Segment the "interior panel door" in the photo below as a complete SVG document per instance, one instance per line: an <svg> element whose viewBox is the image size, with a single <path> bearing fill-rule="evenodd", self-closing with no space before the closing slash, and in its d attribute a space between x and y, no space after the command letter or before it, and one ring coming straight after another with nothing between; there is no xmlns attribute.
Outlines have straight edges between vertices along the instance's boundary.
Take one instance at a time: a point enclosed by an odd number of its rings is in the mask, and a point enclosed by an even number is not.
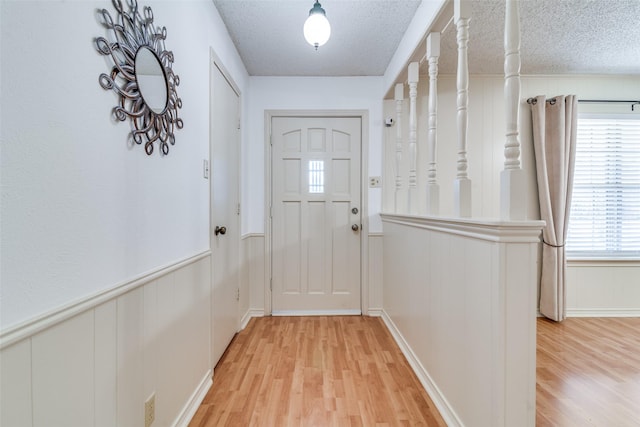
<svg viewBox="0 0 640 427"><path fill-rule="evenodd" d="M271 130L272 158L272 314L359 314L361 310L360 296L361 286L361 211L361 117L273 117Z"/></svg>
<svg viewBox="0 0 640 427"><path fill-rule="evenodd" d="M211 207L210 236L212 255L212 275L213 279L212 300L212 363L214 367L237 331L238 323L239 255L239 220L238 216L239 182L239 146L240 142L239 123L239 96L214 63L211 67L211 134L210 151L211 190L210 199Z"/></svg>

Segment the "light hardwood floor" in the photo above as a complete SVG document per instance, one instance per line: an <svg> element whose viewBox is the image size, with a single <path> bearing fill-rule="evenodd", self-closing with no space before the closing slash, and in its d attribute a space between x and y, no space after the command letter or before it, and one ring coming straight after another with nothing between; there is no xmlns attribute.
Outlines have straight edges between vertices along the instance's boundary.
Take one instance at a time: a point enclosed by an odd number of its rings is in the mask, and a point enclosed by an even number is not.
<svg viewBox="0 0 640 427"><path fill-rule="evenodd" d="M569 318L559 324L545 319L537 319L537 426L583 427L588 426L617 427L640 426L640 318Z"/></svg>
<svg viewBox="0 0 640 427"><path fill-rule="evenodd" d="M334 317L269 317L252 319L247 328L236 336L215 370L214 383L190 424L195 427L216 426L446 426L380 318L353 316Z"/></svg>
<svg viewBox="0 0 640 427"><path fill-rule="evenodd" d="M228 426L383 426L407 425L440 426L445 425L380 318L353 317L270 317L253 319L245 330L238 334L216 368L214 384L190 424L195 427ZM640 426L640 318L570 318L559 324L543 319L537 321L537 427L571 427L576 426L621 427Z"/></svg>

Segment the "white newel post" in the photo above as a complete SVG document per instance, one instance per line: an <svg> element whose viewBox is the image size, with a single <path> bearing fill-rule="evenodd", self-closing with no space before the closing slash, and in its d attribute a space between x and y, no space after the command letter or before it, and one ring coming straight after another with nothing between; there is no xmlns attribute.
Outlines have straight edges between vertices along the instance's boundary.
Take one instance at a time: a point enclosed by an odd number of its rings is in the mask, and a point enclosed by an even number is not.
<svg viewBox="0 0 640 427"><path fill-rule="evenodd" d="M439 215L439 185L437 181L437 104L438 100L437 89L438 63L440 52L440 32L434 32L427 35L426 48L426 53L429 66L429 84L428 113L428 175L426 190L426 211L428 215Z"/></svg>
<svg viewBox="0 0 640 427"><path fill-rule="evenodd" d="M470 12L470 2L463 0L454 0L454 19L456 27L458 52L457 77L457 132L458 146L457 177L454 183L454 214L459 217L471 217L471 182L468 177L467 144L468 114L468 90L469 82L468 59L468 47Z"/></svg>
<svg viewBox="0 0 640 427"><path fill-rule="evenodd" d="M520 69L521 65L520 46L519 0L506 0L504 39L505 57L504 65L505 79L504 93L506 120L506 140L504 152L505 158L504 169L501 173L501 217L505 220L521 220L526 218L526 201L525 175L521 167L520 156L521 152L518 129L521 85L520 78Z"/></svg>
<svg viewBox="0 0 640 427"><path fill-rule="evenodd" d="M396 167L395 174L395 186L394 209L396 213L405 213L401 211L406 205L401 194L403 182L402 177L403 138L402 131L402 112L404 97L404 83L397 83L395 87L396 119L396 128L395 163Z"/></svg>
<svg viewBox="0 0 640 427"><path fill-rule="evenodd" d="M417 175L417 114L416 110L417 90L417 86L419 78L419 62L413 62L409 64L408 71L409 94L410 100L409 129L409 166L408 185L409 189L408 204L408 214L418 214Z"/></svg>

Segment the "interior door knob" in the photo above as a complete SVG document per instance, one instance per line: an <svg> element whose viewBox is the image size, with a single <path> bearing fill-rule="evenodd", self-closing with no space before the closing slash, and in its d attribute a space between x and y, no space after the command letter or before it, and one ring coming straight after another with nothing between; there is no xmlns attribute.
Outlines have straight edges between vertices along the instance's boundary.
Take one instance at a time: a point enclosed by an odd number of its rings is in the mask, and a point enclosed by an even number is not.
<svg viewBox="0 0 640 427"><path fill-rule="evenodd" d="M353 224L351 228L352 228L353 231L358 231L359 229L359 228L358 224Z"/></svg>
<svg viewBox="0 0 640 427"><path fill-rule="evenodd" d="M225 226L216 226L214 233L216 236L220 234L225 235L227 230Z"/></svg>

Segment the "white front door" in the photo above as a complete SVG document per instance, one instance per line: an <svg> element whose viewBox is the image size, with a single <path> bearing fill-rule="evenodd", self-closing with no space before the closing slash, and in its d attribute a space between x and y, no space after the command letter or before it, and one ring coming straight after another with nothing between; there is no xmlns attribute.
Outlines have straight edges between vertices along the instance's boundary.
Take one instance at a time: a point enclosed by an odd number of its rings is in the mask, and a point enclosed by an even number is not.
<svg viewBox="0 0 640 427"><path fill-rule="evenodd" d="M271 131L272 163L272 314L357 314L361 312L360 294L361 290L361 193L360 171L361 165L361 117L273 117Z"/></svg>
<svg viewBox="0 0 640 427"><path fill-rule="evenodd" d="M212 294L212 363L214 367L237 331L238 321L238 303L237 299L239 286L238 268L239 260L239 222L238 218L239 164L239 97L217 66L211 63L211 75L210 160L211 182L210 188L211 218L210 223L213 285Z"/></svg>

